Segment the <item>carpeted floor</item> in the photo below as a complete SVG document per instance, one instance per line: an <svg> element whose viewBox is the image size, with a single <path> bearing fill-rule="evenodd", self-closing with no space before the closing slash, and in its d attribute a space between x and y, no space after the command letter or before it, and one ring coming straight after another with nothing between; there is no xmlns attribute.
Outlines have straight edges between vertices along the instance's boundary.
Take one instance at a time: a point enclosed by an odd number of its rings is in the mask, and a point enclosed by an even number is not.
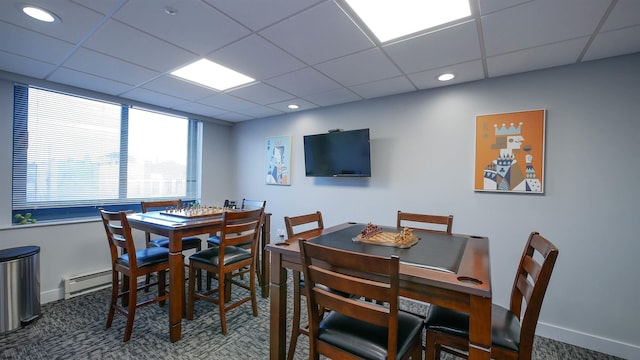
<svg viewBox="0 0 640 360"><path fill-rule="evenodd" d="M250 304L245 304L227 314L228 336L221 335L218 311L214 305L203 301L196 301L194 320L183 320L181 340L175 343L169 342L167 307L160 307L156 304L137 309L132 338L128 343L122 342L126 317L116 314L112 328L106 329L105 325L110 289L106 289L67 300L62 300L42 305L42 318L20 329L0 335L0 359L222 359L226 360L243 359L269 359L269 300L258 297L259 317L252 317ZM537 337L533 359L619 359L614 357L544 338ZM298 343L295 359L308 359L308 338L301 336ZM413 303L402 302L404 306L414 311L424 310ZM446 355L442 359L455 359Z"/></svg>

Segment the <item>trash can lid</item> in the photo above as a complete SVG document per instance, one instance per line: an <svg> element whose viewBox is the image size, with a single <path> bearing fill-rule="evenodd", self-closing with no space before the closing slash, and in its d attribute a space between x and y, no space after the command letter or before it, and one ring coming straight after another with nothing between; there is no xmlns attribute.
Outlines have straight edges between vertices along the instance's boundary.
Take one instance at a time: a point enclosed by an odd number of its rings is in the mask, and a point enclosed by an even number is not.
<svg viewBox="0 0 640 360"><path fill-rule="evenodd" d="M14 260L34 255L40 252L40 246L24 246L22 247L18 247L0 250L0 262L5 262Z"/></svg>

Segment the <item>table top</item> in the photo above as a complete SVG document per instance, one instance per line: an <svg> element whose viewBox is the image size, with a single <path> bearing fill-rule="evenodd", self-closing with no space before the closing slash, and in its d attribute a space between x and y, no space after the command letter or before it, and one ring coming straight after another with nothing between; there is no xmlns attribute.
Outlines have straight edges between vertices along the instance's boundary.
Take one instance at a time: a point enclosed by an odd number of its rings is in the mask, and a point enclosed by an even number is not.
<svg viewBox="0 0 640 360"><path fill-rule="evenodd" d="M345 223L321 230L313 230L300 235L294 239L288 239L284 242L274 243L267 246L268 251L281 254L289 261L299 263L300 251L297 241L300 237L313 242L347 250L384 256L397 255L400 259L401 280L418 283L461 292L482 297L491 297L491 288L489 258L489 246L487 237L456 234L447 234L424 231L414 230L414 234L420 238L416 245L405 249L352 241L367 224ZM386 231L398 231L397 227L382 227Z"/></svg>

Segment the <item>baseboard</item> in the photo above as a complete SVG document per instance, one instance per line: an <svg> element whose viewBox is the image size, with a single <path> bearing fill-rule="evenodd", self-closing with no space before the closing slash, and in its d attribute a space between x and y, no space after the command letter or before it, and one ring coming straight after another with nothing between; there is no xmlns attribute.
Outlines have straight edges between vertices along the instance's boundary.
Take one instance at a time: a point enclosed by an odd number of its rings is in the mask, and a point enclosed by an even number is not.
<svg viewBox="0 0 640 360"><path fill-rule="evenodd" d="M536 329L536 334L540 336L596 351L626 359L640 359L640 345L629 344L616 340L606 338L574 330L539 322Z"/></svg>
<svg viewBox="0 0 640 360"><path fill-rule="evenodd" d="M42 292L41 292L40 296L41 304L43 304L59 300L64 299L64 288L62 287L58 288Z"/></svg>

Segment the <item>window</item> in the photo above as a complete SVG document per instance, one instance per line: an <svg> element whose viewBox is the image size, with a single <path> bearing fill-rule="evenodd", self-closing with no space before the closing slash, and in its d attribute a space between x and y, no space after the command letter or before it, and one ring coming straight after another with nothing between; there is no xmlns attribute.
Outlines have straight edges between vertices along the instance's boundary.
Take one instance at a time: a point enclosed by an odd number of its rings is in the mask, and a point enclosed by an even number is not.
<svg viewBox="0 0 640 360"><path fill-rule="evenodd" d="M17 84L14 91L13 213L30 213L34 219L45 220L84 216L96 216L96 207L105 206L137 210L141 199L160 198L180 198L187 201L196 199L199 186L196 172L201 124L195 120L146 110Z"/></svg>

